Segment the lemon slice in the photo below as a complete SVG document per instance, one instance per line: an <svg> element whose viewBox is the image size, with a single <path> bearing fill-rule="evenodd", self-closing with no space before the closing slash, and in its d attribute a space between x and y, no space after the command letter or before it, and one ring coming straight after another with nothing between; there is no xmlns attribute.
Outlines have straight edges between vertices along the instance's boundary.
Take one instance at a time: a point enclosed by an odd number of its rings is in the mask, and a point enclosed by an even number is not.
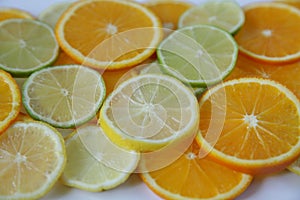
<svg viewBox="0 0 300 200"><path fill-rule="evenodd" d="M126 151L113 144L105 135L99 126L91 124L80 128L67 137L66 142L66 146L68 161L62 177L64 184L73 187L89 191L99 191L111 189L123 183L135 169L139 160L139 155L132 151Z"/></svg>
<svg viewBox="0 0 300 200"><path fill-rule="evenodd" d="M105 101L100 111L100 117L99 121L106 135L116 144L124 148L144 152L157 150L177 140L193 135L197 129L199 121L199 113L197 100L191 90L179 81L172 77L164 75L148 74L135 77L125 81L118 86Z"/></svg>
<svg viewBox="0 0 300 200"><path fill-rule="evenodd" d="M0 68L11 73L14 76L27 76L33 72L38 70L49 65L54 62L58 55L59 50L59 46L56 40L53 30L47 25L43 23L36 20L24 19L11 19L0 22Z"/></svg>
<svg viewBox="0 0 300 200"><path fill-rule="evenodd" d="M80 65L64 65L62 66L57 66L41 70L34 73L27 79L23 86L22 93L24 107L30 116L36 119L44 121L58 128L71 128L82 124L94 118L102 103L105 96L105 86L101 75L97 71Z"/></svg>
<svg viewBox="0 0 300 200"><path fill-rule="evenodd" d="M1 182L0 187L0 199L37 199L45 195L52 187L62 173L66 162L65 149L63 138L55 129L45 123L31 120L22 120L16 122L7 129L0 137L0 178Z"/></svg>

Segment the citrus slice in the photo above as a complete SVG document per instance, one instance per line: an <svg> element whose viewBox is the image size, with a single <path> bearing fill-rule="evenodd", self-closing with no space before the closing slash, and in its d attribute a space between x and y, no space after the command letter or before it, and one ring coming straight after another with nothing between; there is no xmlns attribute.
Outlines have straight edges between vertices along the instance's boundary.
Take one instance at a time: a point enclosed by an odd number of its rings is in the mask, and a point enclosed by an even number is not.
<svg viewBox="0 0 300 200"><path fill-rule="evenodd" d="M296 174L300 176L300 159L298 158L297 160L287 167L287 169Z"/></svg>
<svg viewBox="0 0 300 200"><path fill-rule="evenodd" d="M29 13L25 11L19 9L13 8L0 8L0 21L6 20L9 19L24 18L29 19L33 19L33 16Z"/></svg>
<svg viewBox="0 0 300 200"><path fill-rule="evenodd" d="M178 22L178 27L181 28L187 26L203 24L212 25L222 29L232 34L237 33L244 23L245 19L243 10L237 2L233 0L207 0L196 6L192 7L182 14Z"/></svg>
<svg viewBox="0 0 300 200"><path fill-rule="evenodd" d="M182 0L171 0L173 1L167 0L148 0L150 1L146 1L144 5L155 13L163 23L163 27L170 30L176 30L179 18L187 9L191 8L193 4L187 2Z"/></svg>
<svg viewBox="0 0 300 200"><path fill-rule="evenodd" d="M266 173L272 173L283 169L296 159L300 153L300 133L299 129L300 117L300 104L298 99L292 92L282 85L271 80L255 78L241 78L227 81L210 89L202 97L200 101L200 133L196 136L197 140L202 146L204 151L217 161L239 171L246 172L251 174Z"/></svg>
<svg viewBox="0 0 300 200"><path fill-rule="evenodd" d="M13 120L15 120L19 113L21 108L21 97L20 90L15 80L12 78L10 74L2 70L0 70L0 97L1 95L0 102L0 135L10 124Z"/></svg>
<svg viewBox="0 0 300 200"><path fill-rule="evenodd" d="M251 176L231 169L216 163L208 158L200 158L197 156L199 153L199 148L195 141L186 152L178 159L174 163L156 171L142 173L141 177L148 187L161 197L165 199L182 199L189 200L204 199L208 200L219 199L234 199L247 189L252 180Z"/></svg>
<svg viewBox="0 0 300 200"><path fill-rule="evenodd" d="M70 56L63 51L61 50L59 53L58 57L57 58L53 64L53 66L66 65L75 64L79 64L73 60Z"/></svg>
<svg viewBox="0 0 300 200"><path fill-rule="evenodd" d="M71 2L58 2L49 6L38 15L38 20L39 20L47 24L53 28L54 29L57 23L57 22L66 9L71 5Z"/></svg>
<svg viewBox="0 0 300 200"><path fill-rule="evenodd" d="M161 40L163 33L161 29L161 22L153 13L143 6L135 2L118 0L88 0L86 1L79 1L73 4L63 15L58 22L56 29L56 33L60 47L76 61L95 68L106 69L117 69L129 67L137 64L148 58L154 53L157 46Z"/></svg>
<svg viewBox="0 0 300 200"><path fill-rule="evenodd" d="M227 32L215 27L207 25L196 25L183 28L176 31L169 35L160 45L157 50L158 61L162 64L162 71L181 80L182 81L189 84L193 87L205 87L222 81L232 70L234 68L238 53L238 47L232 36Z"/></svg>
<svg viewBox="0 0 300 200"><path fill-rule="evenodd" d="M300 58L300 36L298 33L300 29L298 25L300 22L300 10L290 5L274 2L267 2L261 3L252 3L244 7L245 17L245 22L240 31L236 34L235 38L241 51L245 54L255 59L261 60L265 62L288 62Z"/></svg>
<svg viewBox="0 0 300 200"><path fill-rule="evenodd" d="M147 74L134 77L125 81L118 86L105 101L100 111L100 117L99 122L105 133L114 143L124 148L142 152L158 150L178 140L194 136L199 117L197 100L192 92L183 84L179 81L169 76L161 75Z"/></svg>
<svg viewBox="0 0 300 200"><path fill-rule="evenodd" d="M114 188L126 181L130 175L135 169L139 160L139 155L132 151L126 151L116 146L107 138L100 127L96 125L88 125L78 129L66 138L66 146L68 161L62 176L62 182L66 185L89 191L97 192Z"/></svg>
<svg viewBox="0 0 300 200"><path fill-rule="evenodd" d="M23 86L22 94L23 96L23 104L29 115L35 119L41 120L59 128L72 128L82 124L94 118L102 103L105 96L105 86L102 78L100 74L92 69L79 65L62 65L43 69L32 74L26 81Z"/></svg>
<svg viewBox="0 0 300 200"><path fill-rule="evenodd" d="M264 78L274 80L282 84L292 91L300 100L300 92L299 88L300 76L300 62L296 62L278 65L262 63L252 59L242 54L239 54L238 59L236 65L234 69L227 78L226 80L234 79L238 78L247 77L253 77Z"/></svg>
<svg viewBox="0 0 300 200"><path fill-rule="evenodd" d="M64 141L60 134L53 128L45 123L31 120L27 120L23 121L18 121L11 125L0 137L0 178L1 182L0 187L0 199L37 199L45 195L52 187L62 173L66 162Z"/></svg>
<svg viewBox="0 0 300 200"><path fill-rule="evenodd" d="M33 72L51 64L56 58L58 54L59 47L52 29L48 26L40 22L35 20L23 19L11 19L0 22L0 68L1 68L15 76L27 76Z"/></svg>

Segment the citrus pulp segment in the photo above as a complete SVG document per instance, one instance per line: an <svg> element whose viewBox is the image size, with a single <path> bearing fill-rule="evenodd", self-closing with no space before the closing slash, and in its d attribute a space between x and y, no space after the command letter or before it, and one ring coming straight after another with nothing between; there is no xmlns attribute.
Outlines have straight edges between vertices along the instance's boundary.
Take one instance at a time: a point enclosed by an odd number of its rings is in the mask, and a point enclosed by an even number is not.
<svg viewBox="0 0 300 200"><path fill-rule="evenodd" d="M252 176L238 172L217 163L216 163L208 158L202 158L198 157L199 151L198 145L194 142L182 156L173 163L163 168L156 171L142 173L141 177L148 187L161 197L165 199L187 200L206 199L204 200L225 199L234 199L247 189L252 180Z"/></svg>
<svg viewBox="0 0 300 200"><path fill-rule="evenodd" d="M53 128L45 123L31 120L20 121L14 122L0 137L0 155L1 159L0 164L0 178L1 182L0 187L0 199L37 199L45 195L49 191L60 176L64 168L66 162L64 141L60 134Z"/></svg>
<svg viewBox="0 0 300 200"><path fill-rule="evenodd" d="M56 29L56 33L60 47L76 61L95 68L102 69L117 69L129 67L138 64L145 60L153 54L163 35L161 23L157 17L149 10L143 6L135 2L118 0L88 0L86 1L79 1L72 5L63 15L58 22Z"/></svg>
<svg viewBox="0 0 300 200"><path fill-rule="evenodd" d="M12 121L16 119L20 111L21 107L21 97L20 90L16 82L11 76L10 74L2 70L0 70L0 120L0 134L10 125Z"/></svg>
<svg viewBox="0 0 300 200"><path fill-rule="evenodd" d="M241 51L245 54L253 58L261 61L274 63L283 62L290 62L299 58L300 58L300 36L298 33L300 29L298 25L300 22L300 10L292 6L283 3L273 2L261 2L259 3L255 3L249 4L244 7L245 17L245 22L242 28L235 36L237 42Z"/></svg>
<svg viewBox="0 0 300 200"><path fill-rule="evenodd" d="M35 119L41 120L59 128L72 128L80 125L90 120L95 117L105 97L105 85L101 75L96 71L87 67L79 65L62 65L43 69L32 74L26 81L23 86L22 94L23 100L23 104L29 114Z"/></svg>
<svg viewBox="0 0 300 200"><path fill-rule="evenodd" d="M162 64L162 71L177 78L193 87L205 87L222 81L233 69L238 55L238 47L232 36L227 32L215 27L207 25L195 25L179 29L168 36L159 46L157 50L158 61Z"/></svg>
<svg viewBox="0 0 300 200"><path fill-rule="evenodd" d="M53 62L54 62L58 54L59 47L54 34L51 28L43 23L35 20L25 19L11 19L0 22L0 68L1 68L15 76L27 76L33 72L51 64Z"/></svg>
<svg viewBox="0 0 300 200"><path fill-rule="evenodd" d="M233 0L207 0L201 3L197 6L192 7L183 13L179 19L178 25L179 29L187 26L203 24L212 25L222 29L229 32L229 33L234 34L241 28L244 23L245 18L243 10L238 3Z"/></svg>
<svg viewBox="0 0 300 200"><path fill-rule="evenodd" d="M19 9L13 8L2 8L4 7L0 8L0 21L1 21L9 19L23 18L28 19L33 19L33 16L29 13L25 11Z"/></svg>
<svg viewBox="0 0 300 200"><path fill-rule="evenodd" d="M193 137L197 128L199 121L199 116L197 99L191 91L183 84L179 81L171 77L163 75L158 75L149 74L138 76L125 81L118 86L105 101L100 111L100 116L99 123L109 138L115 143L124 148L144 152L157 150L167 146L173 142L185 138Z"/></svg>
<svg viewBox="0 0 300 200"><path fill-rule="evenodd" d="M300 131L299 127L300 119L300 104L298 99L292 92L282 85L271 80L255 78L241 78L227 81L208 90L202 97L200 101L200 117L199 134L197 134L197 142L202 145L204 151L218 162L224 164L237 170L253 174L275 172L283 169L296 159L300 153L300 143L299 139ZM213 132L219 126L219 132Z"/></svg>
<svg viewBox="0 0 300 200"><path fill-rule="evenodd" d="M111 142L105 135L100 126L91 124L75 130L71 135L69 135L66 140L66 146L68 161L62 177L62 181L66 185L89 191L99 191L111 189L118 186L127 180L130 175L135 169L139 160L139 155L132 151L125 151Z"/></svg>

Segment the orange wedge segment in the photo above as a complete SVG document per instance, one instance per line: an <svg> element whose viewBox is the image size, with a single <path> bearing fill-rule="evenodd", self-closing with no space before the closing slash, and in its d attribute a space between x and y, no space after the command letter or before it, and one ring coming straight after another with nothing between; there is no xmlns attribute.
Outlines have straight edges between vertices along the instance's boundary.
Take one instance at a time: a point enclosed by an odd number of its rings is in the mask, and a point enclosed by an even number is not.
<svg viewBox="0 0 300 200"><path fill-rule="evenodd" d="M300 17L300 10L290 5L276 2L265 2L263 3L253 3L244 7L245 17L245 22L241 30L237 33L235 38L242 52L253 58L267 62L289 62L300 58Z"/></svg>
<svg viewBox="0 0 300 200"><path fill-rule="evenodd" d="M78 1L66 10L58 22L56 28L56 33L58 41L62 49L72 58L77 62L99 69L119 69L129 67L140 63L152 55L155 51L155 49L161 40L163 34L160 20L149 10L143 6L135 2L118 0L88 0L84 1Z"/></svg>
<svg viewBox="0 0 300 200"><path fill-rule="evenodd" d="M282 85L271 80L255 78L242 78L228 81L211 88L208 92L203 95L200 101L200 131L197 137L197 141L203 147L203 151L218 162L230 167L236 170L252 174L277 172L285 168L299 156L300 152L300 102L292 92Z"/></svg>
<svg viewBox="0 0 300 200"><path fill-rule="evenodd" d="M20 18L33 19L34 17L29 13L25 11L19 9L13 8L0 8L0 21L6 20L9 19Z"/></svg>
<svg viewBox="0 0 300 200"><path fill-rule="evenodd" d="M16 119L20 111L21 105L21 96L19 88L15 80L14 80L10 74L2 70L0 70L0 120L0 134L9 126L12 121Z"/></svg>
<svg viewBox="0 0 300 200"><path fill-rule="evenodd" d="M252 176L238 172L224 166L220 165L208 158L198 158L199 150L198 146L195 141L184 154L172 164L161 169L154 171L142 173L141 176L142 180L146 183L148 187L161 197L165 199L204 199L208 200L219 199L232 199L236 197L244 191L252 181Z"/></svg>

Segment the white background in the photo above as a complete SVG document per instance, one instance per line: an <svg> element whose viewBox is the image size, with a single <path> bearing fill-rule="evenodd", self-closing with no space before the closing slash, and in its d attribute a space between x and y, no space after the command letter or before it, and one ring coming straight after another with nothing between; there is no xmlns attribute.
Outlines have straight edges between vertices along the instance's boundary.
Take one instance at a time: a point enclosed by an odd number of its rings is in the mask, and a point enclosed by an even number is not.
<svg viewBox="0 0 300 200"><path fill-rule="evenodd" d="M54 199L59 200L67 200L65 199L80 200L82 199L87 200L105 200L103 199L118 200L120 199L125 200L159 200L161 199L157 196L144 185L137 174L133 174L127 182L116 188L108 191L95 193L78 190L64 186L59 181L53 188L43 199L44 200ZM300 177L288 171L283 171L283 172L271 175L256 177L250 186L242 195L237 198L237 200L270 200L268 199L277 200L300 200ZM50 5L57 2L62 2L62 0L0 0L0 7L13 7L20 8L29 12L36 16L44 9ZM259 0L240 0L238 2L242 5ZM190 1L197 3L201 1L195 0Z"/></svg>

